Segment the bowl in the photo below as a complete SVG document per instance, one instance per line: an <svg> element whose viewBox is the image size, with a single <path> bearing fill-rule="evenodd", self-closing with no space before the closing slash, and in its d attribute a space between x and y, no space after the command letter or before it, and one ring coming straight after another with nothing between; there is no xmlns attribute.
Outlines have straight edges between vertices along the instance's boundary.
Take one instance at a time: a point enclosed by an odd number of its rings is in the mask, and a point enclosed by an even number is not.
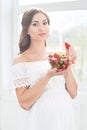
<svg viewBox="0 0 87 130"><path fill-rule="evenodd" d="M67 68L70 64L70 59L68 53L62 53L64 52L60 53L55 53L49 54L48 58L50 63L52 67L53 68L57 68L57 71L62 71L66 69L67 69Z"/></svg>

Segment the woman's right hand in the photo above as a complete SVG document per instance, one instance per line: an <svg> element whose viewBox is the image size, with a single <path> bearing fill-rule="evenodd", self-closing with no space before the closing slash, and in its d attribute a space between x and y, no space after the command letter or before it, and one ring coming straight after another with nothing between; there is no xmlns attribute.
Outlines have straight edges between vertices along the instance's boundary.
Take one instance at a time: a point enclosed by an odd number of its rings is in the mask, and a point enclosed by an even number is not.
<svg viewBox="0 0 87 130"><path fill-rule="evenodd" d="M68 68L61 71L58 71L57 68L52 68L48 71L47 75L50 77L61 75L64 75L69 69L70 71L71 65L70 65L67 67Z"/></svg>

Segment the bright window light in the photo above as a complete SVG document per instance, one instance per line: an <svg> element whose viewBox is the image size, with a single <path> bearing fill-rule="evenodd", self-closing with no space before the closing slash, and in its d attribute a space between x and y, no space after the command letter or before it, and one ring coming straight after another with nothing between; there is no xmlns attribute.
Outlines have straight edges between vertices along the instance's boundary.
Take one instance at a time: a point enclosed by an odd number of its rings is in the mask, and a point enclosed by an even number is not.
<svg viewBox="0 0 87 130"><path fill-rule="evenodd" d="M59 2L64 2L67 1L65 2L72 1L78 1L76 0L43 0L45 1L39 0L34 0L36 1L30 0L18 0L19 5L23 5L32 4L39 4L46 3Z"/></svg>

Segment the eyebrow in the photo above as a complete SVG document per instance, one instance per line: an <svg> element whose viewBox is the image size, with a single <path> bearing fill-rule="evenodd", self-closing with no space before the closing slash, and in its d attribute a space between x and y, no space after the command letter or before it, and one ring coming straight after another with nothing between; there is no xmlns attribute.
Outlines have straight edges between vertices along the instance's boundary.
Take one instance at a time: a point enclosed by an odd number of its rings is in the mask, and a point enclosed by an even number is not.
<svg viewBox="0 0 87 130"><path fill-rule="evenodd" d="M31 22L35 22L38 23L40 21L35 20ZM45 19L41 22L47 21L47 19Z"/></svg>

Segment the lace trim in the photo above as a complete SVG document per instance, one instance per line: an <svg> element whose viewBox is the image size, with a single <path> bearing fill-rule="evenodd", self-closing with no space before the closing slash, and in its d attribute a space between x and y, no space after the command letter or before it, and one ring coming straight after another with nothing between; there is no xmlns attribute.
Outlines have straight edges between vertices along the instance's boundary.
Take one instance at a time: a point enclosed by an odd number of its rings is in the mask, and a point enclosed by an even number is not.
<svg viewBox="0 0 87 130"><path fill-rule="evenodd" d="M14 80L14 86L15 88L20 87L29 87L30 85L30 79L28 78L20 78L22 79L18 79Z"/></svg>

